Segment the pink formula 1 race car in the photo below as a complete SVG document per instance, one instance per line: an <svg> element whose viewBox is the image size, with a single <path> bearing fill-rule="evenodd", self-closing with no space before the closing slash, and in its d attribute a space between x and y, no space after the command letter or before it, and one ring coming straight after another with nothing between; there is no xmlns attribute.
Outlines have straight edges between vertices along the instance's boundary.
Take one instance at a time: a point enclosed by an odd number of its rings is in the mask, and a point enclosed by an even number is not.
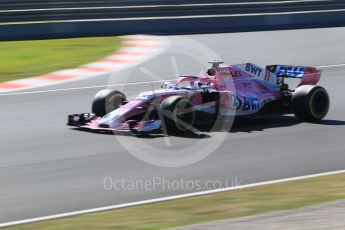
<svg viewBox="0 0 345 230"><path fill-rule="evenodd" d="M167 133L192 131L200 123L208 123L211 127L218 118L244 117L261 115L294 113L296 117L303 121L314 122L320 121L327 115L330 103L327 91L322 86L316 86L321 76L321 71L313 67L280 65L270 65L263 68L251 63L231 65L225 65L221 62L212 62L212 67L208 69L204 76L181 76L175 84L167 82L158 90L154 90L141 93L133 100L127 101L125 94L116 90L104 89L97 93L92 104L92 113L73 114L68 116L68 125L92 131L107 132L117 132L130 131L137 134L141 134L159 131ZM290 89L285 78L293 78L301 80L299 84L295 89Z"/></svg>

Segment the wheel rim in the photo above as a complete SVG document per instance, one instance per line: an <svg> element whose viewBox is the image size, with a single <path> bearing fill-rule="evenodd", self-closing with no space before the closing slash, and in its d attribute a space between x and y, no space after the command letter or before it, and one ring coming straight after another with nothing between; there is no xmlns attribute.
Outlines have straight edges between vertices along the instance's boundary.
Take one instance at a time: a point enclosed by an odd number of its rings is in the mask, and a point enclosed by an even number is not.
<svg viewBox="0 0 345 230"><path fill-rule="evenodd" d="M120 107L125 99L122 95L118 94L114 94L116 95L112 95L109 99L108 102L107 111L110 111L108 112L115 110Z"/></svg>
<svg viewBox="0 0 345 230"><path fill-rule="evenodd" d="M176 126L179 130L184 132L192 129L195 119L195 112L190 102L186 100L181 100L177 102L173 111L173 119Z"/></svg>

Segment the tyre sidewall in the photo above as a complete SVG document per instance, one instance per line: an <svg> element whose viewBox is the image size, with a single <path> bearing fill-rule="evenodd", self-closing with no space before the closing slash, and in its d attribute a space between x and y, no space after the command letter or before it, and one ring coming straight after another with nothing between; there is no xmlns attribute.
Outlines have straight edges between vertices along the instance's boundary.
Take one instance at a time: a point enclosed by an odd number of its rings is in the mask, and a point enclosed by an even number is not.
<svg viewBox="0 0 345 230"><path fill-rule="evenodd" d="M160 116L163 122L162 127L165 128L168 133L176 133L187 132L191 130L194 125L196 114L195 116L195 112L194 108L193 111L184 115L188 116L187 120L190 120L190 122L185 122L189 125L187 127L182 125L183 124L179 124L178 112L178 107L181 106L185 108L192 108L193 106L189 99L181 96L170 96L162 101L161 106L160 104L159 110Z"/></svg>
<svg viewBox="0 0 345 230"><path fill-rule="evenodd" d="M292 100L292 104L293 110L296 116L300 119L306 121L318 121L322 119L327 115L329 108L329 96L327 92L324 88L320 86L309 85L305 85L297 88L293 95ZM321 112L317 112L314 104L317 99L318 94L323 94L324 101L318 103L325 103L324 107Z"/></svg>
<svg viewBox="0 0 345 230"><path fill-rule="evenodd" d="M92 112L98 116L103 116L119 107L123 104L123 101L126 101L126 97L122 92L115 90L106 89L99 91L95 96L92 105Z"/></svg>

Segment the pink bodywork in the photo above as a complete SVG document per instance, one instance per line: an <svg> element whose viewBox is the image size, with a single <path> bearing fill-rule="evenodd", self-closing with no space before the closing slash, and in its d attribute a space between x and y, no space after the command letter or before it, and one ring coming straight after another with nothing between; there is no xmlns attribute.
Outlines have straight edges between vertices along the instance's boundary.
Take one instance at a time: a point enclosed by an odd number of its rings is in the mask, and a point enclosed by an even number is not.
<svg viewBox="0 0 345 230"><path fill-rule="evenodd" d="M135 130L139 132L145 129L149 122L155 125L153 120L158 120L158 117L143 121L131 120L134 115L140 113L144 110L157 109L162 101L167 97L174 95L178 95L188 97L194 106L205 106L202 93L206 91L211 92L218 92L220 97L219 101L220 109L222 115L234 115L238 116L255 114L268 102L280 100L282 98L279 86L279 76L272 72L250 63L226 66L213 66L213 76L208 74L199 77L191 76L181 76L174 86L163 87L158 90L143 92L138 97L110 113L115 117L110 123L110 127L101 127L100 124L105 118L97 117L88 123L79 127L93 130L114 131L118 130L122 131ZM303 67L305 70L300 85L315 85L319 80L322 72L312 67ZM186 88L180 86L185 84L191 86Z"/></svg>

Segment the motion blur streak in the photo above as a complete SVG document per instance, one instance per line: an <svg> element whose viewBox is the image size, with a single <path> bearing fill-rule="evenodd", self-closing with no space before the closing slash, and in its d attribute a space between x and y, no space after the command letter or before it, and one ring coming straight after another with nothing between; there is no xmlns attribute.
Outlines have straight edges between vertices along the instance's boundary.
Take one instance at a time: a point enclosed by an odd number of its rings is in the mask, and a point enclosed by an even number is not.
<svg viewBox="0 0 345 230"><path fill-rule="evenodd" d="M302 1L252 1L241 1L235 0L231 1L219 0L215 3L209 0L198 1L184 0L146 1L142 0L130 1L113 0L107 1L52 1L46 2L37 0L28 2L23 2L19 0L12 1L6 0L0 4L0 40L17 39L29 39L90 36L99 35L117 35L141 33L150 34L180 34L248 31L269 30L299 28L309 28L345 25L345 2L340 0Z"/></svg>

